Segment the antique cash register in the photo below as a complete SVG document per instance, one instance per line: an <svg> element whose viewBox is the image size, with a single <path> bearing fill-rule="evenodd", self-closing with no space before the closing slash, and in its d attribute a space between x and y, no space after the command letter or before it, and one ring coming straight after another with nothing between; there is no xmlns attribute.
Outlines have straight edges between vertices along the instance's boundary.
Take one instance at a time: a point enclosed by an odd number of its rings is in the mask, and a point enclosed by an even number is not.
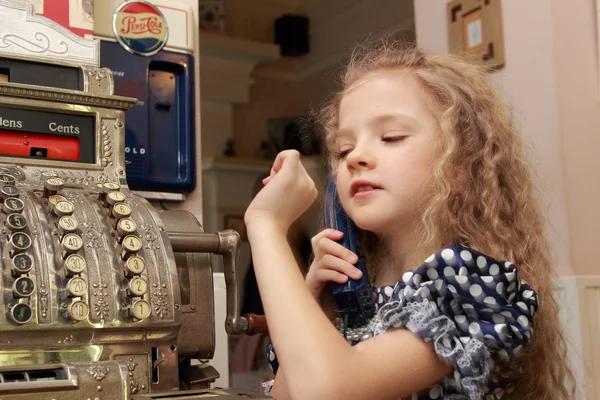
<svg viewBox="0 0 600 400"><path fill-rule="evenodd" d="M229 334L248 333L248 319L239 315L235 265L240 239L235 231L204 233L196 218L186 211L160 211L128 189L125 172L124 145L126 110L134 106L137 100L113 95L112 71L98 67L99 42L78 37L51 21L33 14L28 4L0 0L0 193L0 399L84 399L102 400L131 399L262 398L257 394L231 389L210 389L210 382L219 375L209 364L192 364L192 360L209 360L213 355L215 343L215 324L225 324ZM212 272L208 252L223 255L228 288L227 321L215 321ZM28 77L23 71L39 71Z"/></svg>

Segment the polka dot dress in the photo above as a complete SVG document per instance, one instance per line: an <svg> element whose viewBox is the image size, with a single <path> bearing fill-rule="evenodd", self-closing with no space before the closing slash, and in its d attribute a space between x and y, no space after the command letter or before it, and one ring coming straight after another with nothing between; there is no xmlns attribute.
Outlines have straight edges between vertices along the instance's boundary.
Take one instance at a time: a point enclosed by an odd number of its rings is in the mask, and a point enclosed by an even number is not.
<svg viewBox="0 0 600 400"><path fill-rule="evenodd" d="M409 398L417 400L442 399L495 400L504 398L513 391L510 381L515 372L511 367L515 357L526 343L530 340L533 332L532 319L538 308L537 295L525 282L519 279L517 267L509 262L496 260L467 247L455 244L442 249L428 258L419 268L405 273L396 285L376 288L379 321L373 327L373 335L381 334L388 330L402 328L411 330L432 346L439 358L454 367L454 373L431 387ZM268 359L275 374L278 367L274 351L270 347Z"/></svg>

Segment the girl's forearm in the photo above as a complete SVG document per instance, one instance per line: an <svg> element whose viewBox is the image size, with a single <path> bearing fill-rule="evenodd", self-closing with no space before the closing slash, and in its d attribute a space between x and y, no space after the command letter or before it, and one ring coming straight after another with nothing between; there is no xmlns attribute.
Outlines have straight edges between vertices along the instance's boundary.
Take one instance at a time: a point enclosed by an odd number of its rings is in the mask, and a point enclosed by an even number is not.
<svg viewBox="0 0 600 400"><path fill-rule="evenodd" d="M345 355L350 350L349 346L331 323L307 287L287 241L285 233L278 225L264 222L259 224L249 224L247 228L252 251L253 262L272 341L281 365L285 365L287 386L293 398L317 398L323 396L327 387L331 382L331 374L337 371L335 359L341 363Z"/></svg>

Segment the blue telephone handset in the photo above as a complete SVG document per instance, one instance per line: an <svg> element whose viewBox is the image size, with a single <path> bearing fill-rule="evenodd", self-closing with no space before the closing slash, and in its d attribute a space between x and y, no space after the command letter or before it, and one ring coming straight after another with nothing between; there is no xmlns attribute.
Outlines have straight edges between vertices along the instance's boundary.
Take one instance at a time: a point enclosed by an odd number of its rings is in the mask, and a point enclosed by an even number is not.
<svg viewBox="0 0 600 400"><path fill-rule="evenodd" d="M344 324L344 328L348 327L353 328L366 325L373 316L375 312L375 302L372 296L372 290L368 282L367 271L364 263L360 258L355 267L362 271L362 277L356 280L349 278L345 284L341 284L333 282L331 284L333 295ZM351 251L357 254L357 237L356 228L353 222L346 213L340 202L335 184L330 176L327 183L325 198L325 224L327 228L335 229L344 233L343 238L338 242Z"/></svg>

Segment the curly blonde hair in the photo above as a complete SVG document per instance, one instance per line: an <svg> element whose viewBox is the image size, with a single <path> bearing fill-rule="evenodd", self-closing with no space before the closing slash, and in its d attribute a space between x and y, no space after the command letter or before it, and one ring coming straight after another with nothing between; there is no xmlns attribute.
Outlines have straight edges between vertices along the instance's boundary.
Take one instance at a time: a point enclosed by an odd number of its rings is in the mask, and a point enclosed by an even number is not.
<svg viewBox="0 0 600 400"><path fill-rule="evenodd" d="M339 106L346 91L372 71L404 69L410 71L420 84L429 106L439 122L442 134L437 149L439 157L432 171L432 193L422 213L422 245L461 243L501 260L509 260L519 267L520 277L529 283L538 293L540 307L534 319L535 332L530 343L524 348L514 366L514 371L523 371L514 380L514 398L526 400L533 399L569 399L575 396L575 381L567 361L567 347L558 318L558 305L553 295L554 268L549 258L549 246L545 235L544 218L537 203L532 176L524 155L522 139L515 127L509 106L494 90L485 68L458 56L427 54L413 47L388 40L381 40L374 44L359 46L352 56L342 76L341 89L320 113L319 118L324 128L328 150L333 153L332 145L337 131ZM365 254L368 264L374 255Z"/></svg>

